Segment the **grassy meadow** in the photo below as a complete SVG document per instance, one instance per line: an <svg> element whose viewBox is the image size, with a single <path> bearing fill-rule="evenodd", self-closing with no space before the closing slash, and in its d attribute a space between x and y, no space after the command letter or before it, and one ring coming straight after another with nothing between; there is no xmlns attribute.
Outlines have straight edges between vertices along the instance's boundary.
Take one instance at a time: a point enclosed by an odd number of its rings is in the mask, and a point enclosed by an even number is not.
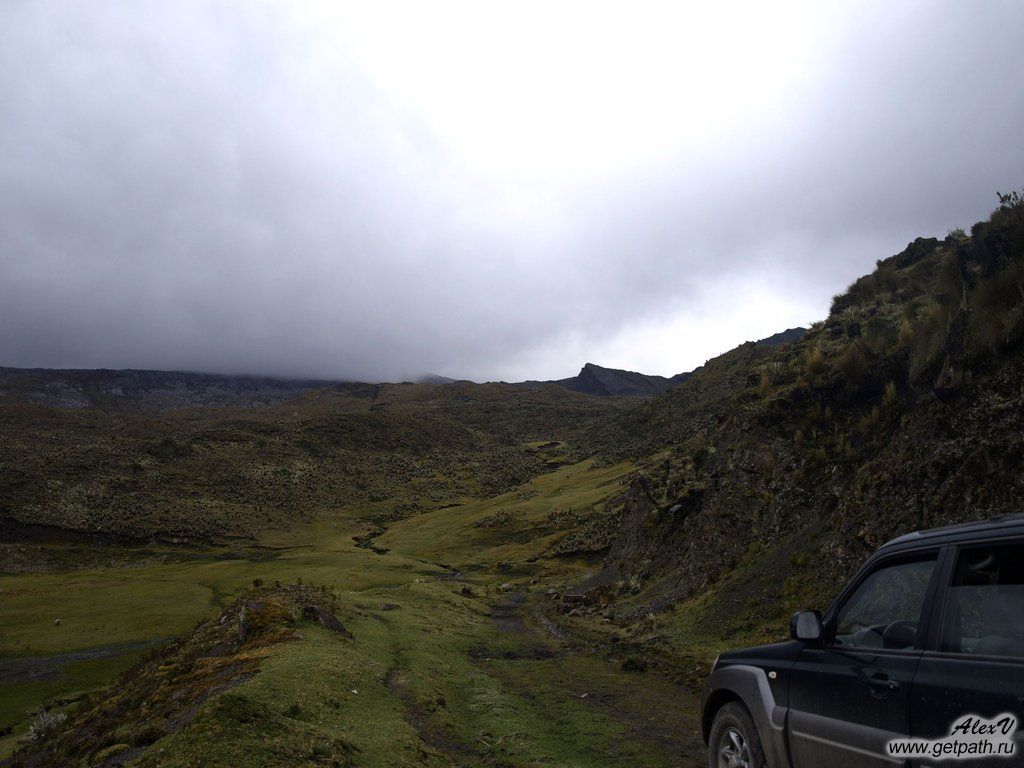
<svg viewBox="0 0 1024 768"><path fill-rule="evenodd" d="M553 555L552 549L567 532L559 523L567 513L584 520L620 489L632 465L562 464L549 445L547 458L555 469L503 494L397 520L363 547L353 538L367 535L367 510L358 507L318 512L310 523L262 537L257 548L167 552L166 563L150 549L137 566L0 577L0 655L9 666L47 659L54 665L48 679L4 682L0 726L13 729L0 743L3 756L13 752L37 708L74 699L107 683L143 655L147 646L184 634L256 583L324 585L337 601L337 617L356 639L343 641L319 625L302 622L296 640L273 647L252 679L204 703L194 722L161 738L130 764L167 766L257 764L290 765L305 759L345 765L457 765L490 762L501 765L678 765L680 753L698 753L692 693L651 674L637 687L638 672L544 626L539 618L547 590L582 578L594 567L585 558ZM82 661L76 655L98 651L104 656Z"/></svg>

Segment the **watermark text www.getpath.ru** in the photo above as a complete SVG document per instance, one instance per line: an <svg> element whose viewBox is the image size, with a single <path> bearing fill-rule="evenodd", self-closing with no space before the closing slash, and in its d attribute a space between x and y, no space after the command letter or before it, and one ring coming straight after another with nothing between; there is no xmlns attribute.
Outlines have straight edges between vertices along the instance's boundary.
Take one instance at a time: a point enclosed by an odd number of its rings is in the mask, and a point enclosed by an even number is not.
<svg viewBox="0 0 1024 768"><path fill-rule="evenodd" d="M897 757L924 757L939 761L975 759L980 757L1007 758L1014 756L1017 752L1014 737L1017 730L1017 716L1007 713L988 719L975 715L966 715L954 722L948 736L934 740L911 738L892 740L887 745L888 754Z"/></svg>

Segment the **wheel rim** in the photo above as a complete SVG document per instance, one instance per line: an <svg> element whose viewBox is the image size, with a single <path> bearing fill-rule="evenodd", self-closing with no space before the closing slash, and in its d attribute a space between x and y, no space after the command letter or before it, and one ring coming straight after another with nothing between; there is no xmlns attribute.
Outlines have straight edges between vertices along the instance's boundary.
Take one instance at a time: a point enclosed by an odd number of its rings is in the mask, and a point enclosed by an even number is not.
<svg viewBox="0 0 1024 768"><path fill-rule="evenodd" d="M718 764L719 768L752 768L748 746L743 734L740 730L734 727L730 727L723 734L719 746L719 757Z"/></svg>

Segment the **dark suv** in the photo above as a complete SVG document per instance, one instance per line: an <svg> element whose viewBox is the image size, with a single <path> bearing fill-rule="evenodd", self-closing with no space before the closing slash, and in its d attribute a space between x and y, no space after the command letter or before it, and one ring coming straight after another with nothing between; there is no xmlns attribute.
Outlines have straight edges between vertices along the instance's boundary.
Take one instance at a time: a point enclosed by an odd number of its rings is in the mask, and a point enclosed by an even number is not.
<svg viewBox="0 0 1024 768"><path fill-rule="evenodd" d="M829 768L926 765L950 758L931 745L914 757L890 752L893 740L952 740L960 724L969 741L981 719L1013 715L1019 723L1024 715L1024 514L905 535L884 545L868 560L823 615L813 610L794 614L790 642L725 653L716 662L705 691L702 730L709 747L708 768ZM957 762L945 765L1024 766L1024 724L1005 738L1013 757L970 757L988 752L960 753Z"/></svg>

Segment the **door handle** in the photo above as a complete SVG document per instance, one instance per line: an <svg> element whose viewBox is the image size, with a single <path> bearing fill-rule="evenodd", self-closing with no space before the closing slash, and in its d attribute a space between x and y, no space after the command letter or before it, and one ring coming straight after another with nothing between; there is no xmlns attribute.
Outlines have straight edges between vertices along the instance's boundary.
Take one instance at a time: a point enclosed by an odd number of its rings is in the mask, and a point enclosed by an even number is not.
<svg viewBox="0 0 1024 768"><path fill-rule="evenodd" d="M870 686L894 691L900 689L900 683L891 679L887 674L879 672L873 674L867 678L867 682Z"/></svg>

